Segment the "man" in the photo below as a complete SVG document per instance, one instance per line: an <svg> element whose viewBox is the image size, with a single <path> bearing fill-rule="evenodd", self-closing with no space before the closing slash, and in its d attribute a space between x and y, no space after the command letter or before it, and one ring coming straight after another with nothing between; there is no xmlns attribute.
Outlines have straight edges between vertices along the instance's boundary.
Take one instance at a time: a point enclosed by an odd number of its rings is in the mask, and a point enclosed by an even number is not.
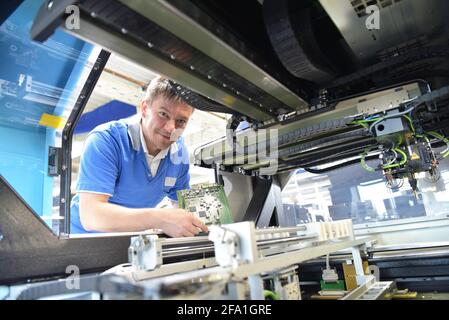
<svg viewBox="0 0 449 320"><path fill-rule="evenodd" d="M185 128L194 109L179 97L172 81L159 77L151 82L141 103L140 114L130 118L100 125L91 132L86 140L80 164L80 169L76 192L71 204L71 233L110 232L140 231L148 229L161 229L171 237L194 236L201 231L207 231L207 227L191 213L177 208L155 208L166 195L177 206L177 198L176 191L189 188L189 158L187 149L179 136Z"/></svg>

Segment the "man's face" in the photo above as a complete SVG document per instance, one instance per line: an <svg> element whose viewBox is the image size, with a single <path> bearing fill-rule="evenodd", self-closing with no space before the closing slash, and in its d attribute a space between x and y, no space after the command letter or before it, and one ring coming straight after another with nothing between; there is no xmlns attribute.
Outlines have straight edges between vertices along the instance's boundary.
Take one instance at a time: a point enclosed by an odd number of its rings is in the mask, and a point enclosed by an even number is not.
<svg viewBox="0 0 449 320"><path fill-rule="evenodd" d="M177 140L184 130L193 111L192 107L185 103L159 96L154 99L150 105L144 100L141 105L142 128L148 150L151 155L156 155L160 150L168 148L173 142Z"/></svg>

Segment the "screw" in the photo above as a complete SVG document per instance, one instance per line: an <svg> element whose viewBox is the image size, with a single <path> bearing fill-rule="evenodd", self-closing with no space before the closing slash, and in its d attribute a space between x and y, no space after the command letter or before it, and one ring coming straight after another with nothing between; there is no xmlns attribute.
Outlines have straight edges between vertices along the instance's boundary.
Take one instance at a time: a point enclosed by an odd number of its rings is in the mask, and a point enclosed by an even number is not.
<svg viewBox="0 0 449 320"><path fill-rule="evenodd" d="M47 6L47 9L50 10L51 10L53 5L53 1L50 1Z"/></svg>
<svg viewBox="0 0 449 320"><path fill-rule="evenodd" d="M147 44L149 48L152 48L154 45L150 42L147 43Z"/></svg>

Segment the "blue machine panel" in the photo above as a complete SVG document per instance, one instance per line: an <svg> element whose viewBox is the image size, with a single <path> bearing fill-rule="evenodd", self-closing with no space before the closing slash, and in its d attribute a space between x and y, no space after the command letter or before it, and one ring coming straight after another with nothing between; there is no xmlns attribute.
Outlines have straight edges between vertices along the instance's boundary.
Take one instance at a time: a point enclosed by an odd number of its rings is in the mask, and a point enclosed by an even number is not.
<svg viewBox="0 0 449 320"><path fill-rule="evenodd" d="M76 92L82 85L91 67L87 60L95 51L93 46L69 35L61 30L57 30L44 44L30 41L29 32L33 20L43 0L27 0L22 3L0 27L0 49L2 56L0 63L0 172L31 207L37 213L42 216L50 216L58 211L54 195L60 191L53 178L47 175L48 146L58 146L63 126L77 98ZM51 120L43 121L47 115Z"/></svg>

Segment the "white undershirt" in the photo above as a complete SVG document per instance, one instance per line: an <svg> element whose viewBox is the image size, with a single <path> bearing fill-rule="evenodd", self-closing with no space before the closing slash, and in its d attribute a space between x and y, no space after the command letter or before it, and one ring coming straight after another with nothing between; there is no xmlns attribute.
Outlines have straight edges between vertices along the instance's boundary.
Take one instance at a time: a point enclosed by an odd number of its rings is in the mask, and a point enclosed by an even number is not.
<svg viewBox="0 0 449 320"><path fill-rule="evenodd" d="M142 146L145 153L148 166L153 177L156 175L160 162L167 154L170 147L160 151L156 156L153 156L149 154L145 141L141 125L140 128L140 137Z"/></svg>

